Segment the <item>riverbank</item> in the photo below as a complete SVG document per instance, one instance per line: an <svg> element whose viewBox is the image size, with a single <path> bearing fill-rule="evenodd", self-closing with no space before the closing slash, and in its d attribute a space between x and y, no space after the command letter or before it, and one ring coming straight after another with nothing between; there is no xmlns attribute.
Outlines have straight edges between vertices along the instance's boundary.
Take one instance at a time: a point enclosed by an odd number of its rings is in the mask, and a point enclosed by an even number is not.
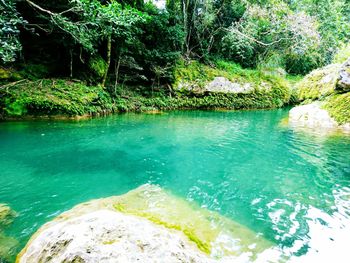
<svg viewBox="0 0 350 263"><path fill-rule="evenodd" d="M315 129L324 130L341 130L348 133L350 132L350 57L342 63L335 63L313 71L302 79L296 86L296 98L301 105L294 108L290 112L290 121L292 125L299 125Z"/></svg>
<svg viewBox="0 0 350 263"><path fill-rule="evenodd" d="M84 82L76 80L45 78L47 79L21 79L0 86L0 119L5 120L23 118L76 118L105 115L123 112L154 112L166 110L205 109L226 109L230 110L243 109L256 109L277 108L285 106L293 100L291 83L277 71L268 71L243 69L234 63L218 62L212 67L193 61L187 64L181 63L175 69L175 79L172 85L168 87L160 86L154 86L148 87L124 85L101 87L103 86L89 86Z"/></svg>

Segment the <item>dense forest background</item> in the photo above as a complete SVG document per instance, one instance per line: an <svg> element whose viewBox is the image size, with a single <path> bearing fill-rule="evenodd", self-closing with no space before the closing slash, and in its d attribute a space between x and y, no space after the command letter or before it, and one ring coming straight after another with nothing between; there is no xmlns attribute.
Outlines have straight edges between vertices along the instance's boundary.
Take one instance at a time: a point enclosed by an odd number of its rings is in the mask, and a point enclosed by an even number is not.
<svg viewBox="0 0 350 263"><path fill-rule="evenodd" d="M337 59L336 55L341 49L343 54L350 53L348 44L350 37L350 0L344 0L168 0L165 4L159 3L145 2L141 0L40 0L0 0L0 58L2 71L10 68L22 73L21 76L29 79L53 77L77 79L83 80L92 85L100 84L104 86L121 84L164 85L173 81L174 75L174 68L179 61L196 60L208 65L218 59L234 62L245 68L279 68L290 74L305 74L316 68L327 64Z"/></svg>

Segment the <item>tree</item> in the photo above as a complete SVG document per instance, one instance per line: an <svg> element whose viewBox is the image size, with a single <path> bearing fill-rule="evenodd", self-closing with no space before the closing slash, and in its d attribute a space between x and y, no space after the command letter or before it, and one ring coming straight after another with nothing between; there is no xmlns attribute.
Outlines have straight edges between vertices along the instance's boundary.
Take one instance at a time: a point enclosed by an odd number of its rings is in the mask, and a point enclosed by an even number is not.
<svg viewBox="0 0 350 263"><path fill-rule="evenodd" d="M263 8L258 5L249 5L240 20L227 29L227 33L222 40L222 52L229 57L245 66L251 67L255 67L259 62L267 60L272 56L278 54L281 58L283 67L287 59L292 57L298 59L305 57L317 50L320 44L320 38L317 27L317 22L314 17L308 15L303 12L294 12L285 4L280 2L279 4L267 5Z"/></svg>
<svg viewBox="0 0 350 263"><path fill-rule="evenodd" d="M97 52L99 47L104 43L106 53L105 57L106 63L105 71L101 81L101 85L105 86L106 81L111 62L112 47L113 43L118 47L122 47L124 42L132 41L136 34L140 32L139 23L145 22L146 16L141 12L128 6L123 6L115 1L108 2L104 4L96 0L69 0L70 8L61 12L53 12L44 8L29 0L25 0L28 4L48 16L49 20L54 25L70 36L78 44L84 49L92 54Z"/></svg>

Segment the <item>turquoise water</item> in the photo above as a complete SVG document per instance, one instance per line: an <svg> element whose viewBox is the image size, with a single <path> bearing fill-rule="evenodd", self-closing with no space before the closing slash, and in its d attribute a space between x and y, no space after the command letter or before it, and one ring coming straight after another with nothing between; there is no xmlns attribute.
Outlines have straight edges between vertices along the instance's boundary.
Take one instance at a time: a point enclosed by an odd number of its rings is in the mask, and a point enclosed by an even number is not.
<svg viewBox="0 0 350 263"><path fill-rule="evenodd" d="M18 217L6 230L7 236L14 236L20 243L19 250L40 225L75 205L91 199L121 194L146 183L157 184L176 195L222 214L250 228L278 245L287 257L300 258L328 253L332 249L343 252L344 258L348 252L340 246L346 242L350 243L350 137L340 136L324 137L292 130L279 123L289 114L287 110L267 111L217 112L172 112L161 114L127 114L76 122L48 121L0 123L0 203L7 203L18 213Z"/></svg>

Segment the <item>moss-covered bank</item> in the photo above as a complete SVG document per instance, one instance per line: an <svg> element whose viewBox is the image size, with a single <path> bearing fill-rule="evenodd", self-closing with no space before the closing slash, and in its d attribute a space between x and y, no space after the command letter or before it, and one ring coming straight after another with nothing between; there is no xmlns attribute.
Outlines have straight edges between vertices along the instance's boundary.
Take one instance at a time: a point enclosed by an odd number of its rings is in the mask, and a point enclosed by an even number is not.
<svg viewBox="0 0 350 263"><path fill-rule="evenodd" d="M61 79L43 79L33 80L23 79L0 86L0 118L4 119L28 116L76 116L105 114L109 113L134 111L139 112L159 110L192 109L257 109L282 107L290 102L291 94L289 83L282 77L264 73L260 71L243 69L236 65L224 62L217 62L215 68L196 62L191 62L186 65L182 62L177 66L175 74L176 79L171 88L159 87L155 88L151 87L146 88L133 86L121 86L115 87L87 86L84 82ZM224 77L238 85L248 84L252 89L246 93L200 92L200 93L177 89L180 82L203 87L216 77Z"/></svg>
<svg viewBox="0 0 350 263"><path fill-rule="evenodd" d="M299 119L303 119L304 123L311 125L317 123L316 118L320 118L321 112L325 110L328 116L322 120L327 127L331 127L333 129L340 129L346 131L350 131L350 58L342 64L332 64L320 69L315 70L308 75L296 85L297 100L303 104L307 104L311 107L299 107L298 107L290 112L295 116L289 116L295 119L297 115ZM307 109L314 111L312 115ZM317 105L317 107L312 107L310 105ZM305 116L302 118L299 116Z"/></svg>

